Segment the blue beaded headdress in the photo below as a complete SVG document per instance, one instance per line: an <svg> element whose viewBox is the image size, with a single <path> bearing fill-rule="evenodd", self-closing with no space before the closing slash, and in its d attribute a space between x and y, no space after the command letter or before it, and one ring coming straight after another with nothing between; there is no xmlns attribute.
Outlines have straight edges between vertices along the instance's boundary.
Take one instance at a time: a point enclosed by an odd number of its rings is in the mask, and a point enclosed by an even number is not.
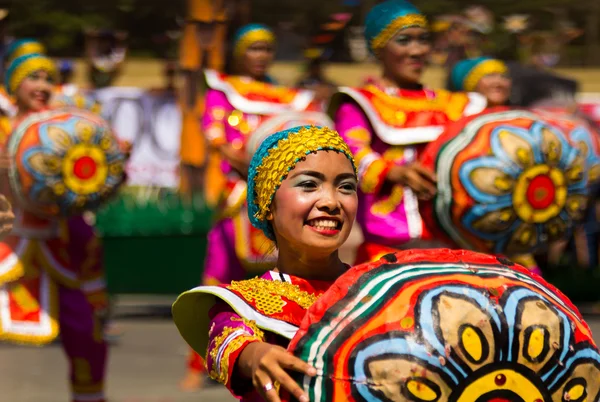
<svg viewBox="0 0 600 402"><path fill-rule="evenodd" d="M356 172L356 166L351 152L348 146L337 132L326 127L306 126L301 126L278 132L268 137L262 142L253 156L250 164L248 177L247 200L249 219L254 227L261 230L269 239L274 240L275 236L272 228L267 219L275 193L295 165L309 154L322 150L331 150L344 153L351 162Z"/></svg>
<svg viewBox="0 0 600 402"><path fill-rule="evenodd" d="M406 0L388 0L373 7L366 17L365 26L365 38L371 52L376 55L400 30L411 27L427 27L427 19L416 7Z"/></svg>
<svg viewBox="0 0 600 402"><path fill-rule="evenodd" d="M252 23L244 26L237 31L233 40L233 52L236 57L243 55L248 48L253 44L257 42L266 42L271 44L275 42L275 36L271 29L264 25Z"/></svg>
<svg viewBox="0 0 600 402"><path fill-rule="evenodd" d="M453 88L451 89L458 91L474 91L476 88L478 83L484 76L492 74L505 74L508 72L508 68L505 63L499 60L488 57L481 57L477 58L466 59L459 62L454 66L451 72L451 81Z"/></svg>

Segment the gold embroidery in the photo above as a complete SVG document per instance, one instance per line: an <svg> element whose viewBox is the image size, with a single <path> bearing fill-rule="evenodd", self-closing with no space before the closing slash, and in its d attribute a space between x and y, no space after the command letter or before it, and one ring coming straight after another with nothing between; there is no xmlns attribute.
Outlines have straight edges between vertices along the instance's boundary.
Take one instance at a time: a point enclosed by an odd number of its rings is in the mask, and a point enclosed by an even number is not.
<svg viewBox="0 0 600 402"><path fill-rule="evenodd" d="M443 90L437 90L434 98L428 98L410 99L389 95L373 85L369 85L364 89L373 94L372 103L374 108L385 123L394 127L402 127L406 122L406 112L442 112L446 114L450 120L458 120L462 115L466 106L470 102L468 96L463 93L453 93Z"/></svg>
<svg viewBox="0 0 600 402"><path fill-rule="evenodd" d="M207 364L209 355L213 366L209 370L209 376L214 380L226 385L229 379L229 359L230 355L248 341L265 341L264 333L256 326L255 322L236 317L231 317L230 321L241 321L253 331L255 335L251 335L242 327L224 327L222 332L212 340L213 348L209 350L206 360ZM224 343L231 334L240 330L244 330L244 334L237 336L228 343L222 353L218 365L217 364L217 359ZM217 365L219 367L218 371L216 370Z"/></svg>
<svg viewBox="0 0 600 402"><path fill-rule="evenodd" d="M386 150L382 156L384 160L389 161L396 161L400 160L404 157L405 149L404 147L398 146L393 146Z"/></svg>
<svg viewBox="0 0 600 402"><path fill-rule="evenodd" d="M345 132L345 136L346 136L350 139L358 141L367 143L371 141L371 136L369 132L366 128L362 127L355 127Z"/></svg>
<svg viewBox="0 0 600 402"><path fill-rule="evenodd" d="M364 193L371 194L375 193L379 188L384 178L384 173L389 169L389 165L387 162L380 159L376 159L368 167L365 172L360 179L359 185L361 189Z"/></svg>
<svg viewBox="0 0 600 402"><path fill-rule="evenodd" d="M241 77L233 76L229 76L224 79L233 87L236 92L245 97L251 95L258 94L262 98L272 99L284 104L290 104L295 98L298 93L294 90L287 88L257 81L251 81Z"/></svg>
<svg viewBox="0 0 600 402"><path fill-rule="evenodd" d="M380 215L387 215L395 211L402 202L403 198L403 188L397 185L393 187L390 196L383 200L377 202L372 205L371 210L373 214Z"/></svg>
<svg viewBox="0 0 600 402"><path fill-rule="evenodd" d="M227 288L233 291L240 293L247 301L255 303L257 309L261 312L267 315L271 315L283 312L283 308L286 304L282 297L296 303L304 309L307 309L315 303L318 297L315 295L302 290L296 285L287 282L266 280L261 278L255 278L250 280L240 281L233 281Z"/></svg>

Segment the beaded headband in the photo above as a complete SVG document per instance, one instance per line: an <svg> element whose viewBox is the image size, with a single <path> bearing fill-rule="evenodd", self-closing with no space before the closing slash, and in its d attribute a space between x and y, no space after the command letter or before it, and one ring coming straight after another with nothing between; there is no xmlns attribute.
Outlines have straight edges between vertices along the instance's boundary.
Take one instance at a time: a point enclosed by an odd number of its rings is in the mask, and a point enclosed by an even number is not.
<svg viewBox="0 0 600 402"><path fill-rule="evenodd" d="M406 28L415 27L428 28L428 23L426 17L413 5L409 2L405 0L388 0L373 7L366 17L365 26L365 36L370 50L373 54L377 55L398 32Z"/></svg>
<svg viewBox="0 0 600 402"><path fill-rule="evenodd" d="M352 154L348 146L337 132L326 127L306 126L302 126L278 132L268 137L263 141L254 155L250 164L248 179L247 201L249 218L253 226L263 231L266 236L273 241L275 237L272 228L267 219L276 192L291 170L308 155L323 150L330 150L342 153L349 159L356 173L356 165Z"/></svg>
<svg viewBox="0 0 600 402"><path fill-rule="evenodd" d="M29 54L13 59L6 72L5 79L5 83L8 94L13 94L21 84L25 78L37 71L45 71L56 80L57 78L57 70L55 65L52 60L45 56L40 54Z"/></svg>
<svg viewBox="0 0 600 402"><path fill-rule="evenodd" d="M21 39L15 41L11 43L7 49L5 57L7 62L9 63L13 60L19 57L30 54L45 54L46 50L44 46L39 42L32 39Z"/></svg>
<svg viewBox="0 0 600 402"><path fill-rule="evenodd" d="M380 34L373 38L370 45L372 50L377 55L383 47L401 30L411 27L418 27L427 28L428 24L426 17L420 14L411 14L399 17L392 21L389 25L384 28Z"/></svg>
<svg viewBox="0 0 600 402"><path fill-rule="evenodd" d="M243 56L249 47L258 42L266 42L272 45L275 41L275 36L269 28L260 24L250 24L241 28L236 35L233 42L234 46L234 54L235 58Z"/></svg>
<svg viewBox="0 0 600 402"><path fill-rule="evenodd" d="M476 89L477 85L482 78L487 75L496 74L505 74L508 72L508 68L506 64L500 60L494 59L488 59L482 61L474 66L468 73L465 78L463 82L463 91L473 91Z"/></svg>

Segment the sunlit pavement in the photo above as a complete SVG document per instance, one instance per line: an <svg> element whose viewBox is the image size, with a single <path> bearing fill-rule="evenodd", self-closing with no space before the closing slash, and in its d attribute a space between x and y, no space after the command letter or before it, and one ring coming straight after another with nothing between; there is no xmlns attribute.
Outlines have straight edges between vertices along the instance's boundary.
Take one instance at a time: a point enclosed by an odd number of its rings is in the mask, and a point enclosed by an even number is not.
<svg viewBox="0 0 600 402"><path fill-rule="evenodd" d="M116 321L123 334L110 351L109 372L107 385L109 402L184 402L215 401L224 402L235 401L221 386L212 386L203 391L191 393L184 393L178 389L178 383L185 371L185 363L188 350L171 321L167 318L149 319L134 318ZM1 401L24 402L68 402L67 365L60 343L41 348L0 345L0 389L2 394Z"/></svg>

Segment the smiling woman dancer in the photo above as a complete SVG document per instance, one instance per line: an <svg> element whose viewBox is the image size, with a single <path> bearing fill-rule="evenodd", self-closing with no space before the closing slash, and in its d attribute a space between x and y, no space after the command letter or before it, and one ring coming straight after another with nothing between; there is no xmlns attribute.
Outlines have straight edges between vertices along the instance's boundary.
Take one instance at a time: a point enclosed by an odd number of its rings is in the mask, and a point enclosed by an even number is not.
<svg viewBox="0 0 600 402"><path fill-rule="evenodd" d="M207 367L212 378L226 385L233 394L245 401L279 401L277 383L301 401L308 401L307 397L295 382L284 370L294 370L313 376L316 370L288 353L285 348L295 333L306 311L337 277L349 268L338 257L338 250L349 236L357 209L357 178L353 158L348 147L337 133L327 128L303 126L274 134L263 141L251 162L248 180L248 194L249 216L252 224L276 243L279 250L276 268L258 278L217 286L202 286L182 294L173 306L174 321L185 340L199 353L207 356Z"/></svg>
<svg viewBox="0 0 600 402"><path fill-rule="evenodd" d="M219 152L223 160L222 169L226 176L227 183L219 204L217 221L209 233L202 283L206 285L214 285L244 279L251 273L263 273L274 265L273 244L260 231L253 228L248 220L245 202L246 184L245 178L248 168L247 143L250 137L266 119L280 113L291 111L302 111L313 106L313 93L309 91L299 91L274 84L268 73L275 54L275 35L269 28L261 24L249 24L239 29L234 38L232 60L235 75L225 75L208 69L205 73L208 88L205 100L205 110L202 121L202 130L212 146ZM193 390L202 386L204 363L197 354L191 353L188 362L188 372L179 385L185 390Z"/></svg>

